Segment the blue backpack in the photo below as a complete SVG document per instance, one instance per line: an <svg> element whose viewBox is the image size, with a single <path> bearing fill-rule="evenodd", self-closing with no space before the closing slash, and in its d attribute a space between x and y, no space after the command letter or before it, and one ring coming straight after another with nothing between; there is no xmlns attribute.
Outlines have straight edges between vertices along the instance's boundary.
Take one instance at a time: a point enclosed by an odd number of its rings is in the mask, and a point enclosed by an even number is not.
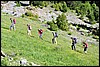
<svg viewBox="0 0 100 67"><path fill-rule="evenodd" d="M77 38L74 38L75 43L77 43Z"/></svg>
<svg viewBox="0 0 100 67"><path fill-rule="evenodd" d="M58 33L56 31L55 33L55 37L58 37Z"/></svg>

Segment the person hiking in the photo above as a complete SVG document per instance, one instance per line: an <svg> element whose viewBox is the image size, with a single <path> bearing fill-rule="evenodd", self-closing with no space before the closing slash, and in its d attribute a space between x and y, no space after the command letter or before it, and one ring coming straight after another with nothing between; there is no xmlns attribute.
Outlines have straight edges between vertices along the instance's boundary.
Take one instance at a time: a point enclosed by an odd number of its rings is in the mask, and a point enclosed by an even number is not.
<svg viewBox="0 0 100 67"><path fill-rule="evenodd" d="M27 34L30 35L31 35L31 31L32 29L31 25L27 24Z"/></svg>
<svg viewBox="0 0 100 67"><path fill-rule="evenodd" d="M43 40L42 36L43 32L43 30L42 29L38 29L39 37Z"/></svg>
<svg viewBox="0 0 100 67"><path fill-rule="evenodd" d="M57 40L56 39L58 36L57 32L52 32L53 36L52 42L53 44L56 43L57 45Z"/></svg>
<svg viewBox="0 0 100 67"><path fill-rule="evenodd" d="M71 45L72 49L72 50L76 50L76 46L77 40L76 42L77 39L73 37L71 37L72 41L72 47Z"/></svg>
<svg viewBox="0 0 100 67"><path fill-rule="evenodd" d="M85 42L83 42L84 46L83 44L84 49L84 53L87 53L88 44Z"/></svg>
<svg viewBox="0 0 100 67"><path fill-rule="evenodd" d="M13 19L11 18L10 19L12 24Z"/></svg>
<svg viewBox="0 0 100 67"><path fill-rule="evenodd" d="M13 19L11 18L10 18L12 25L11 23L10 29L11 31L13 26L13 30L16 30L15 26L16 22L16 19L11 20Z"/></svg>

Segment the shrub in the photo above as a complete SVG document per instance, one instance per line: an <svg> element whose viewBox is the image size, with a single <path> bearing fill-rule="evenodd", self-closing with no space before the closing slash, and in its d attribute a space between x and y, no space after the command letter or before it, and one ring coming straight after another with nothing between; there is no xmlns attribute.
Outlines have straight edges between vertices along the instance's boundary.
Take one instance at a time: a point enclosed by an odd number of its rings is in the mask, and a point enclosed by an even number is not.
<svg viewBox="0 0 100 67"><path fill-rule="evenodd" d="M25 17L25 14L22 14L22 17Z"/></svg>
<svg viewBox="0 0 100 67"><path fill-rule="evenodd" d="M51 26L50 27L49 29L53 31L57 31L58 29L57 23L56 25L52 20L51 22L49 21L46 23Z"/></svg>
<svg viewBox="0 0 100 67"><path fill-rule="evenodd" d="M56 22L57 20L57 25L59 29L67 31L69 30L68 21L66 18L65 14L63 13L57 17Z"/></svg>
<svg viewBox="0 0 100 67"><path fill-rule="evenodd" d="M99 36L94 36L91 38L98 39L99 39Z"/></svg>
<svg viewBox="0 0 100 67"><path fill-rule="evenodd" d="M16 6L19 7L22 5L18 2L20 1L16 1Z"/></svg>
<svg viewBox="0 0 100 67"><path fill-rule="evenodd" d="M33 17L33 13L31 11L27 11L25 14L26 16Z"/></svg>
<svg viewBox="0 0 100 67"><path fill-rule="evenodd" d="M73 33L69 32L68 31L68 35L71 35Z"/></svg>

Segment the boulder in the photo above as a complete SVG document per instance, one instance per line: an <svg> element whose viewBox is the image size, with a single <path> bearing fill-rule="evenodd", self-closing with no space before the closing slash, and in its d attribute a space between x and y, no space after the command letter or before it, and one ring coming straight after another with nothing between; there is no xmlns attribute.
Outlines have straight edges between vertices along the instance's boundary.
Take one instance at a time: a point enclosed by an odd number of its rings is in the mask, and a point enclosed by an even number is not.
<svg viewBox="0 0 100 67"><path fill-rule="evenodd" d="M4 57L6 56L4 52L1 50L1 56Z"/></svg>
<svg viewBox="0 0 100 67"><path fill-rule="evenodd" d="M27 64L27 60L25 59L21 59L20 61L20 65L24 66L25 65Z"/></svg>
<svg viewBox="0 0 100 67"><path fill-rule="evenodd" d="M29 6L30 2L28 1L20 1L20 4L23 6Z"/></svg>

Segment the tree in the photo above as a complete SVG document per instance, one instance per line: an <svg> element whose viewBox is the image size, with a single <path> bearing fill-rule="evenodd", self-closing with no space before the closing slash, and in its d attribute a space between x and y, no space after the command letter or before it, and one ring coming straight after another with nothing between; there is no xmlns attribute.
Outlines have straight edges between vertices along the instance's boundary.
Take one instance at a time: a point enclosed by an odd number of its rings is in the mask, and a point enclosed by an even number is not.
<svg viewBox="0 0 100 67"><path fill-rule="evenodd" d="M97 7L95 3L92 4L92 5L94 16L96 21L99 22L99 10L98 5Z"/></svg>
<svg viewBox="0 0 100 67"><path fill-rule="evenodd" d="M57 20L56 18L58 28L61 28L59 29L67 31L69 29L68 24L68 19L67 21L66 17L64 13L63 13L57 17Z"/></svg>

